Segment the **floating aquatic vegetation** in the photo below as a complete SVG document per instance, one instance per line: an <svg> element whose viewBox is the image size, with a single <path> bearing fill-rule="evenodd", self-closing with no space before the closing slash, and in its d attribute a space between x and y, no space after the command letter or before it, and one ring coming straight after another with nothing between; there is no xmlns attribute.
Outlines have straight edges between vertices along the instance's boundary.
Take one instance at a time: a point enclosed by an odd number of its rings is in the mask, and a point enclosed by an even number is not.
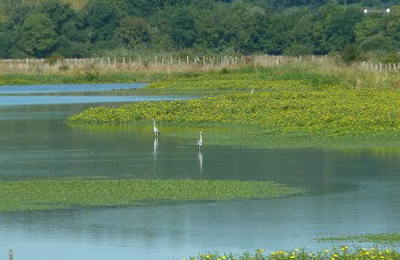
<svg viewBox="0 0 400 260"><path fill-rule="evenodd" d="M252 199L272 198L295 195L305 194L309 191L304 188L291 187L274 182L262 181L204 180L111 180L64 179L60 180L33 180L0 182L0 211L34 210L79 208L90 207L129 206L147 203L205 201L218 201Z"/></svg>

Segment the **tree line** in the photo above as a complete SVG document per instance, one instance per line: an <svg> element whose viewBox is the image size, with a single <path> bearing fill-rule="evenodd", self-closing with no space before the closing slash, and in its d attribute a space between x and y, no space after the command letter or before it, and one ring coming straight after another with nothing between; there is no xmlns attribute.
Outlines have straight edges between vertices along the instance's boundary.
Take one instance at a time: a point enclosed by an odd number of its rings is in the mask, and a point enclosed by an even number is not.
<svg viewBox="0 0 400 260"><path fill-rule="evenodd" d="M156 52L229 53L243 54L264 53L274 55L299 55L340 53L350 61L370 55L375 55L389 59L399 59L398 51L400 47L400 11L399 0L238 0L234 1L224 0L88 0L79 8L73 8L70 2L58 0L26 1L19 0L0 0L0 58L48 57L52 56L74 58L101 56L108 52L128 51L134 53L147 51ZM363 8L368 8L372 11L364 15ZM390 6L390 13L383 11Z"/></svg>

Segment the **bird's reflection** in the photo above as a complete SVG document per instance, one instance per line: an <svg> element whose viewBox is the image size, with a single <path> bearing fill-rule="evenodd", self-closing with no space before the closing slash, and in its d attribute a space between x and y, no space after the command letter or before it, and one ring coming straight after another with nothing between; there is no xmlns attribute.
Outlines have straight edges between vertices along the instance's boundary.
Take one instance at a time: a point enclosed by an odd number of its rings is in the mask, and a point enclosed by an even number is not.
<svg viewBox="0 0 400 260"><path fill-rule="evenodd" d="M203 178L203 156L201 150L199 150L198 153L198 158L200 170L200 177Z"/></svg>
<svg viewBox="0 0 400 260"><path fill-rule="evenodd" d="M158 137L155 137L154 141L153 148L154 161L156 161L158 146Z"/></svg>

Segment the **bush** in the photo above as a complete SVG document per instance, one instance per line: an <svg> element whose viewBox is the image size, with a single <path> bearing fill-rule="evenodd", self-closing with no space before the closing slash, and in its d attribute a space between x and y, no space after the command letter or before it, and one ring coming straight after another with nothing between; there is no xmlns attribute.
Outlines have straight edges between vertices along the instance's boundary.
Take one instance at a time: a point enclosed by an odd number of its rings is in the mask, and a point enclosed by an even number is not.
<svg viewBox="0 0 400 260"><path fill-rule="evenodd" d="M389 53L383 57L380 61L383 63L400 63L400 53L398 52L393 52Z"/></svg>
<svg viewBox="0 0 400 260"><path fill-rule="evenodd" d="M309 48L311 47L305 45L295 44L296 45L292 45L284 50L284 55L295 56L303 56L312 55L313 53L312 48Z"/></svg>
<svg viewBox="0 0 400 260"><path fill-rule="evenodd" d="M51 65L55 64L58 60L62 60L65 58L62 55L58 54L52 54L52 55L46 58L46 62L50 64Z"/></svg>
<svg viewBox="0 0 400 260"><path fill-rule="evenodd" d="M349 64L353 62L362 60L363 59L363 55L361 50L355 45L347 45L349 46L345 46L340 53L340 58L347 64Z"/></svg>

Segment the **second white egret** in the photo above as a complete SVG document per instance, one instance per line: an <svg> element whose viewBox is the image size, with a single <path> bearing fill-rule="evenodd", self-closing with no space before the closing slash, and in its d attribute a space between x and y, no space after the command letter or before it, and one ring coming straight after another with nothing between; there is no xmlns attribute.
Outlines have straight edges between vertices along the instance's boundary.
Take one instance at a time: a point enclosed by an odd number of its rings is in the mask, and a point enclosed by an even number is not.
<svg viewBox="0 0 400 260"><path fill-rule="evenodd" d="M197 144L198 146L200 150L203 144L202 132L200 130L200 137L198 141L197 140Z"/></svg>
<svg viewBox="0 0 400 260"><path fill-rule="evenodd" d="M160 133L156 126L155 125L155 119L153 119L153 130L155 135L160 135Z"/></svg>

